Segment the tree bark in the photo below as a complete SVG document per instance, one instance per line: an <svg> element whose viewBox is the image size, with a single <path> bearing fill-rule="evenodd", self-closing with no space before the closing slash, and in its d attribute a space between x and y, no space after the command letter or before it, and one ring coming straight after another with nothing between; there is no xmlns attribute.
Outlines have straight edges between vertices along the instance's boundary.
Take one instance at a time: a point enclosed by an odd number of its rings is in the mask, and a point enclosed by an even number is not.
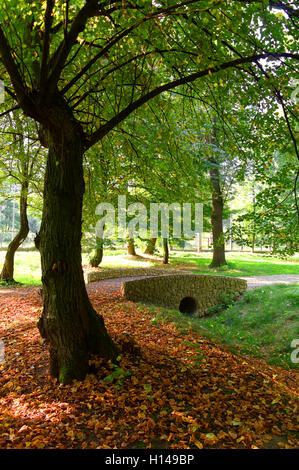
<svg viewBox="0 0 299 470"><path fill-rule="evenodd" d="M106 330L103 319L93 308L88 297L84 281L81 256L81 241L82 205L84 189L83 170L83 145L80 133L72 132L71 137L65 132L63 138L48 131L48 157L45 177L44 194L44 203L39 245L41 257L43 291L43 312L38 324L39 331L49 344L50 356L50 374L62 383L69 383L74 379L83 380L88 370L88 364L89 354L98 354L115 361L117 354L117 349Z"/></svg>
<svg viewBox="0 0 299 470"><path fill-rule="evenodd" d="M99 245L95 247L94 253L92 258L91 258L89 263L91 267L97 267L101 264L103 257L103 245L99 246Z"/></svg>
<svg viewBox="0 0 299 470"><path fill-rule="evenodd" d="M210 170L210 179L212 190L212 212L211 221L212 225L213 245L213 258L211 264L208 266L211 268L220 267L227 264L225 257L225 249L223 227L223 201L220 182L220 177L219 170L217 166L213 166ZM215 160L211 160L214 164L217 163Z"/></svg>
<svg viewBox="0 0 299 470"><path fill-rule="evenodd" d="M255 241L256 237L254 233L252 236L251 245L251 252L254 253L255 253Z"/></svg>
<svg viewBox="0 0 299 470"><path fill-rule="evenodd" d="M14 261L15 253L20 246L26 238L29 232L29 228L27 214L28 185L28 181L22 182L20 197L20 228L17 234L14 238L10 243L7 250L0 278L2 280L9 283L14 283Z"/></svg>
<svg viewBox="0 0 299 470"><path fill-rule="evenodd" d="M146 250L145 248L144 254L153 255L154 253L156 243L157 239L158 238L150 238L150 239L147 243Z"/></svg>
<svg viewBox="0 0 299 470"><path fill-rule="evenodd" d="M169 262L169 253L168 242L167 238L163 238L163 264L168 264Z"/></svg>
<svg viewBox="0 0 299 470"><path fill-rule="evenodd" d="M198 233L198 239L197 252L200 253L202 252L202 233Z"/></svg>
<svg viewBox="0 0 299 470"><path fill-rule="evenodd" d="M101 230L97 237L96 242L96 246L93 252L92 258L91 258L89 263L91 267L97 267L101 264L103 257L103 251L104 243L103 236L105 227L105 223L101 223Z"/></svg>
<svg viewBox="0 0 299 470"><path fill-rule="evenodd" d="M132 256L136 256L135 246L134 241L134 239L130 238L129 237L127 244L127 254Z"/></svg>

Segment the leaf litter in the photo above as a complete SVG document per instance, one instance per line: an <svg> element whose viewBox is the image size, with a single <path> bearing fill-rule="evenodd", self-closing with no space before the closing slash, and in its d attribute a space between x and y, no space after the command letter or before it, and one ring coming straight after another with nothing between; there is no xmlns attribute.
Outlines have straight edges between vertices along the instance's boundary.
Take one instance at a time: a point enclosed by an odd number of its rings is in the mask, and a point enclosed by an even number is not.
<svg viewBox="0 0 299 470"><path fill-rule="evenodd" d="M285 380L282 372L252 359L237 356L191 331L183 334L172 324L157 325L152 323L153 310L124 300L119 292L109 293L94 288L90 290L90 297L95 309L103 315L109 333L120 349L119 364L112 364L96 356L90 359L91 372L83 382L75 381L69 385L60 385L48 375L48 348L35 326L42 310L41 299L36 288L14 288L0 296L0 310L1 314L0 337L5 343L5 361L0 366L0 449L60 449L94 449L160 448L177 449L233 448L299 448L298 374L293 371L293 382Z"/></svg>

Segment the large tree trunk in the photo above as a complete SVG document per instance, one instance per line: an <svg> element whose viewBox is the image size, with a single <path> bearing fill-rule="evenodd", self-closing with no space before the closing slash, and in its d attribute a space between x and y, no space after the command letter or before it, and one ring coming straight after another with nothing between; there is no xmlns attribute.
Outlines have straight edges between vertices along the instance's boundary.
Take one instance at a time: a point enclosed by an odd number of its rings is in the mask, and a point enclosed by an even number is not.
<svg viewBox="0 0 299 470"><path fill-rule="evenodd" d="M225 249L223 227L223 201L220 183L220 177L219 170L217 166L213 166L210 170L210 179L212 190L212 212L211 221L212 225L213 245L213 258L211 264L208 266L211 268L220 267L227 264L225 258ZM214 159L213 161L214 165L216 162Z"/></svg>
<svg viewBox="0 0 299 470"><path fill-rule="evenodd" d="M47 144L49 148L44 190L44 203L39 245L41 256L43 292L43 310L42 315L38 323L39 331L49 344L50 354L50 374L62 383L68 383L75 379L82 380L88 371L88 364L89 354L98 354L115 361L117 354L117 349L106 330L103 319L93 308L88 297L84 281L81 260L81 222L84 185L82 164L83 148L80 135L73 132L70 138L61 140L59 135L47 135Z"/></svg>
<svg viewBox="0 0 299 470"><path fill-rule="evenodd" d="M20 228L17 234L14 238L10 243L7 250L1 274L0 279L10 283L14 283L14 261L15 253L19 247L27 237L29 230L28 220L27 215L27 209L28 187L28 181L23 182L21 187L20 202Z"/></svg>
<svg viewBox="0 0 299 470"><path fill-rule="evenodd" d="M147 243L146 250L145 248L144 254L153 255L155 250L155 246L156 244L157 238L150 238L150 239Z"/></svg>
<svg viewBox="0 0 299 470"><path fill-rule="evenodd" d="M168 264L169 260L169 255L168 240L167 238L163 238L163 264Z"/></svg>
<svg viewBox="0 0 299 470"><path fill-rule="evenodd" d="M136 256L135 246L134 241L134 239L130 238L129 237L127 244L127 254L132 256Z"/></svg>

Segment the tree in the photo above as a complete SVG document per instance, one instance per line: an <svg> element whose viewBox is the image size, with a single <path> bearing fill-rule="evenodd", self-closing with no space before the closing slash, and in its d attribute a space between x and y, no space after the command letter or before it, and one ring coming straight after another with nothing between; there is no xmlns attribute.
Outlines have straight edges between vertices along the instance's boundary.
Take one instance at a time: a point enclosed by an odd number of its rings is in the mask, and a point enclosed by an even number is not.
<svg viewBox="0 0 299 470"><path fill-rule="evenodd" d="M48 154L44 188L44 203L40 237L44 308L39 324L40 333L50 344L50 374L65 384L74 378L82 379L88 371L88 358L90 353L97 353L115 361L118 353L104 326L104 320L93 308L86 293L81 264L81 225L84 188L83 169L83 156L85 152L112 131L132 113L156 96L186 83L206 79L225 70L231 70L232 79L236 80L252 66L259 73L257 62L262 59L268 63L274 61L289 74L290 59L298 58L293 44L284 44L286 29L291 35L298 13L294 8L282 2L273 2L275 9L283 9L288 19L278 21L272 10L272 2L266 8L263 2L213 2L189 0L178 3L167 1L156 4L143 0L133 5L122 1L76 0L64 2L49 0L45 3L7 0L0 13L0 51L3 65L1 75L5 78L6 90L25 114L38 122L40 142L48 148Z"/></svg>
<svg viewBox="0 0 299 470"><path fill-rule="evenodd" d="M167 238L163 238L163 264L168 264L169 262L169 253L168 240Z"/></svg>
<svg viewBox="0 0 299 470"><path fill-rule="evenodd" d="M289 154L281 154L278 148L271 156L271 167L265 158L265 165L257 172L248 176L247 184L250 190L250 200L247 196L247 204L236 212L231 230L231 234L233 238L237 243L249 246L253 249L256 243L267 248L272 255L278 255L282 257L291 256L298 252L299 245L298 224L298 216L296 204L293 194L297 176L296 163L293 155Z"/></svg>
<svg viewBox="0 0 299 470"><path fill-rule="evenodd" d="M2 141L5 141L4 151L8 154L2 158L0 165L4 176L8 180L15 182L19 189L19 227L18 231L8 246L4 262L0 276L0 279L10 283L14 283L14 258L17 250L26 238L29 232L29 223L27 211L29 192L34 189L35 184L41 181L42 177L42 154L40 145L36 145L36 140L32 127L32 122L22 117L18 111L14 111L12 116L8 120L6 115L2 120Z"/></svg>

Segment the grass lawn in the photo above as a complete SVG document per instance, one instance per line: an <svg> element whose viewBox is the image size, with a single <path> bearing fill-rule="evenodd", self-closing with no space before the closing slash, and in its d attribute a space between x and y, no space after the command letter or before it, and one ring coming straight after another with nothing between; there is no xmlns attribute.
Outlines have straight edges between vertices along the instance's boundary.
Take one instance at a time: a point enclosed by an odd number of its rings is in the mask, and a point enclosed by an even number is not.
<svg viewBox="0 0 299 470"><path fill-rule="evenodd" d="M239 300L226 309L208 317L198 318L187 316L177 311L152 307L154 323L174 323L182 331L187 332L191 329L213 341L228 346L232 352L243 355L249 354L263 359L270 364L293 368L298 368L298 364L291 362L291 356L292 350L291 343L294 339L299 338L299 285L275 285L246 291Z"/></svg>
<svg viewBox="0 0 299 470"><path fill-rule="evenodd" d="M196 253L171 252L170 257L170 262L171 266L184 267L199 274L201 273L234 276L249 276L279 274L299 274L299 258L294 257L287 260L282 260L275 258L271 258L266 255L261 255L246 253L227 253L228 266L218 269L210 269L208 266L211 261L211 255L207 253L200 254ZM33 285L41 285L40 256L38 252L26 252L18 251L15 256L15 280L24 284ZM127 258L125 251L117 252L113 250L107 250L102 262L101 267L111 268L128 267L149 267L157 264L161 264L161 260L140 257L135 259ZM82 256L83 264L88 264L88 255L84 253ZM0 251L0 264L2 265L5 255L5 251Z"/></svg>
<svg viewBox="0 0 299 470"><path fill-rule="evenodd" d="M264 255L245 253L240 252L236 253L227 253L226 257L228 265L219 269L211 269L208 267L211 261L211 255L207 253L203 253L199 254L195 253L188 253L176 252L171 255L171 264L185 266L191 269L196 273L201 274L212 274L234 276L249 276L268 275L291 274L299 274L299 258L294 257L287 260L283 260L269 257L268 255Z"/></svg>
<svg viewBox="0 0 299 470"><path fill-rule="evenodd" d="M14 275L14 279L18 282L28 285L40 285L41 283L40 253L38 252L31 252L17 251L15 255ZM0 258L1 270L5 257L5 252L1 250L0 254Z"/></svg>

